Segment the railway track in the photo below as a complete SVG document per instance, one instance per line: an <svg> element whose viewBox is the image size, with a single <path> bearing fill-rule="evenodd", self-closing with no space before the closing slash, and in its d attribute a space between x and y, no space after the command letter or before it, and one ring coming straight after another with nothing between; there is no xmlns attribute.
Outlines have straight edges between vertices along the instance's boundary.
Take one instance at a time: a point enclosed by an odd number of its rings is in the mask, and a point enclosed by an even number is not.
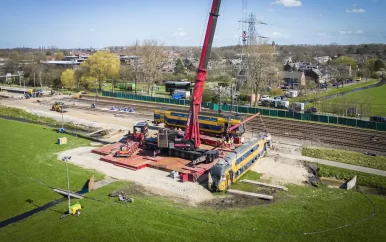
<svg viewBox="0 0 386 242"><path fill-rule="evenodd" d="M315 141L339 147L346 147L363 151L371 151L386 155L386 132L375 131L367 129L361 129L343 126L338 126L325 124L300 121L290 119L288 120L263 116L261 117L267 130L273 135L305 140ZM93 109L85 107L73 106L73 108L88 110L96 112L114 113L116 116L121 115L122 117L139 116L152 120L153 112L153 108L159 106L163 106L182 109L187 109L187 107L171 105L156 105L152 103L127 101L123 100L113 100L106 98L99 98L97 101L97 109ZM108 110L112 105L116 106L133 107L137 114L127 113L119 113ZM257 131L264 131L263 126L259 118L247 122L246 129L248 130L253 128ZM89 97L83 97L75 102L91 105L94 100ZM74 102L74 100L67 98L67 100ZM98 108L103 106L105 109Z"/></svg>

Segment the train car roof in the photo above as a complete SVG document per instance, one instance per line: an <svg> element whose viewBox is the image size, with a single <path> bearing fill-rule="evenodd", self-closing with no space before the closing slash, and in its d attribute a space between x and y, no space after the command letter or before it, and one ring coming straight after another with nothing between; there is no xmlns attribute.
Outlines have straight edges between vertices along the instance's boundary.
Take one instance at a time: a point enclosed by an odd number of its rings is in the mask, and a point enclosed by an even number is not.
<svg viewBox="0 0 386 242"><path fill-rule="evenodd" d="M202 112L203 111L199 112L199 115L201 115L215 117L220 117L225 118L232 117L234 119L239 119L242 117L236 117L236 115L234 114L219 114L216 112L204 112L206 111ZM161 107L156 107L155 109L163 110L168 111L180 112L184 113L188 113L189 110L187 109L169 108Z"/></svg>

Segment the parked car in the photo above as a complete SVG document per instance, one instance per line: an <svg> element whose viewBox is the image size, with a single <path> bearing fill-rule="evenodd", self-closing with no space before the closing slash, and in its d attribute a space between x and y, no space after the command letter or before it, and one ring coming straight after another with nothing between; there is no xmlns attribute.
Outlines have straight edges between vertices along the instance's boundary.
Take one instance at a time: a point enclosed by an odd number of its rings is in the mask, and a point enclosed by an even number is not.
<svg viewBox="0 0 386 242"><path fill-rule="evenodd" d="M312 113L310 114L315 113L317 112L317 109L314 107L308 109L303 113Z"/></svg>
<svg viewBox="0 0 386 242"><path fill-rule="evenodd" d="M281 96L277 96L272 99L276 100L282 100Z"/></svg>
<svg viewBox="0 0 386 242"><path fill-rule="evenodd" d="M260 99L261 101L265 100L270 99L269 95L262 95Z"/></svg>
<svg viewBox="0 0 386 242"><path fill-rule="evenodd" d="M385 123L386 123L386 117L378 116L373 116L371 117L370 118L370 122Z"/></svg>

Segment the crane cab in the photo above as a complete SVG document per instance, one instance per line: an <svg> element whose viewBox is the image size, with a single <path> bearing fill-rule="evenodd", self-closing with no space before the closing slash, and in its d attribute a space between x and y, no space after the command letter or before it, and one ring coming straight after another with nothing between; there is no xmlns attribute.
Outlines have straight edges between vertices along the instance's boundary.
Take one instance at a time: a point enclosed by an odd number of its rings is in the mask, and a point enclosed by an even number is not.
<svg viewBox="0 0 386 242"><path fill-rule="evenodd" d="M145 135L146 137L148 134L149 130L149 126L147 122L145 121L141 122L139 122L134 125L133 128L133 134L139 134L141 133Z"/></svg>

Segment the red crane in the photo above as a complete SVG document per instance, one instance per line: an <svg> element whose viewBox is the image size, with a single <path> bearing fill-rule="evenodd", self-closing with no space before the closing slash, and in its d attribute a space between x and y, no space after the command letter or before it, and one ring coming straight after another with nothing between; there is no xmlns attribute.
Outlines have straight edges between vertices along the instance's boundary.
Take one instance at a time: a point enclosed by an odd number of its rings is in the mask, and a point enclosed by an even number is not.
<svg viewBox="0 0 386 242"><path fill-rule="evenodd" d="M200 132L198 118L198 114L200 106L202 101L202 97L204 85L207 73L207 68L210 54L212 47L213 40L221 3L221 0L213 0L209 18L202 50L200 61L195 80L195 84L188 116L184 139L189 140L194 140L194 147L199 149L200 143Z"/></svg>

